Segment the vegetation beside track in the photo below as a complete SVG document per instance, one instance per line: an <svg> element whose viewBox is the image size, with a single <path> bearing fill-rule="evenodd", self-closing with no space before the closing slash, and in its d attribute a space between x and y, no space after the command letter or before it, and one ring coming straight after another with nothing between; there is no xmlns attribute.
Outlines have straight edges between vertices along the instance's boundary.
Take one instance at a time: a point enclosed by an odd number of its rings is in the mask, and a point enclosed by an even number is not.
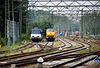
<svg viewBox="0 0 100 68"><path fill-rule="evenodd" d="M22 45L24 45L24 41L22 41L20 45L20 43L16 43L14 46L13 44L10 46L5 46L1 47L0 51L4 51L13 49ZM26 44L30 42L28 41L26 41Z"/></svg>
<svg viewBox="0 0 100 68"><path fill-rule="evenodd" d="M57 43L53 45L55 46L59 46L63 43L62 42L56 39L55 41Z"/></svg>
<svg viewBox="0 0 100 68"><path fill-rule="evenodd" d="M0 48L0 51L4 51L11 50L9 52L2 54L0 56L5 56L9 55L18 54L21 52L19 51L12 51L12 49L16 48L20 46L22 46L30 42L28 39L28 42L27 40L25 44L23 40L20 45L20 43L18 43L14 44L16 45L6 46L2 46L4 47Z"/></svg>
<svg viewBox="0 0 100 68"><path fill-rule="evenodd" d="M98 44L96 44L92 42L90 42L91 46L91 47L85 50L78 51L78 53L85 53L93 51L100 50L100 45ZM86 39L80 39L80 41L84 42L88 43L88 40ZM84 41L84 40L85 40L86 41Z"/></svg>
<svg viewBox="0 0 100 68"><path fill-rule="evenodd" d="M15 52L17 51L11 51L0 55L1 56L5 56L17 54L18 54L22 53L19 51Z"/></svg>
<svg viewBox="0 0 100 68"><path fill-rule="evenodd" d="M2 47L0 50L1 51L5 51L3 50L7 51L5 50L11 50L8 52L0 55L1 56L6 56L10 55L19 54L22 52L18 50L19 51L14 50L16 51L12 51L12 49L16 48L22 45L18 43L14 44L16 45L6 46ZM28 48L24 50L23 49L23 53L35 51L39 49L35 44L32 48ZM61 41L57 40L56 41L55 47L56 46L57 46L61 45ZM46 39L43 39L43 42L39 42L39 44L44 44L46 41ZM23 40L22 43L24 45L25 45ZM28 43L29 43L29 41L25 42ZM52 53L54 51L49 52ZM45 51L46 51L46 50L45 49Z"/></svg>
<svg viewBox="0 0 100 68"><path fill-rule="evenodd" d="M35 46L37 45L33 46L34 47L30 48L23 50L23 52L30 52L38 50L39 49Z"/></svg>

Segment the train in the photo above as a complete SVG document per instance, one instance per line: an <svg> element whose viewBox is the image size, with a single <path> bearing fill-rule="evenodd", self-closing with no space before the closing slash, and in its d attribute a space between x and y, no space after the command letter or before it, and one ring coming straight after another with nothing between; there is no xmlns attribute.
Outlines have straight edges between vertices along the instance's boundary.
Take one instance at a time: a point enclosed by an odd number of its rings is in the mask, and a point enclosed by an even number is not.
<svg viewBox="0 0 100 68"><path fill-rule="evenodd" d="M46 40L49 41L54 41L55 39L55 30L51 28L47 28L49 29L46 29Z"/></svg>
<svg viewBox="0 0 100 68"><path fill-rule="evenodd" d="M79 36L79 31L76 31L75 34L77 36Z"/></svg>
<svg viewBox="0 0 100 68"><path fill-rule="evenodd" d="M32 30L31 28L31 39L33 42L37 42L41 41L43 37L42 34L42 29L37 28L33 28Z"/></svg>

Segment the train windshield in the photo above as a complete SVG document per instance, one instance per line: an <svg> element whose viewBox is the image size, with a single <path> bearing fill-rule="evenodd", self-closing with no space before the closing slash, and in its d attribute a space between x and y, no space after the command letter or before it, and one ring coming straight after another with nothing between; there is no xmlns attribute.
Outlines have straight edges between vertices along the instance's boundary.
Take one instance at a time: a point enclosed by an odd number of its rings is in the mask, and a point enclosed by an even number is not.
<svg viewBox="0 0 100 68"><path fill-rule="evenodd" d="M40 33L42 31L38 30L32 30L32 33Z"/></svg>
<svg viewBox="0 0 100 68"><path fill-rule="evenodd" d="M46 31L48 32L54 32L54 30L50 29L48 30Z"/></svg>

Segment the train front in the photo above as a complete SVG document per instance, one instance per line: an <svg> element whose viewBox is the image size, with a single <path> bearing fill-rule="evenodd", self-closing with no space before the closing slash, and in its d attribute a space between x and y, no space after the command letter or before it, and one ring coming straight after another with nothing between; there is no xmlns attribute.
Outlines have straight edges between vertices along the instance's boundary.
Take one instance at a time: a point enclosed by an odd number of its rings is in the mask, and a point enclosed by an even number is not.
<svg viewBox="0 0 100 68"><path fill-rule="evenodd" d="M55 39L55 30L53 29L47 29L46 32L46 37L47 41L54 41Z"/></svg>
<svg viewBox="0 0 100 68"><path fill-rule="evenodd" d="M42 40L42 36L41 31L43 30L36 28L35 28L31 30L31 40L34 42L38 42Z"/></svg>

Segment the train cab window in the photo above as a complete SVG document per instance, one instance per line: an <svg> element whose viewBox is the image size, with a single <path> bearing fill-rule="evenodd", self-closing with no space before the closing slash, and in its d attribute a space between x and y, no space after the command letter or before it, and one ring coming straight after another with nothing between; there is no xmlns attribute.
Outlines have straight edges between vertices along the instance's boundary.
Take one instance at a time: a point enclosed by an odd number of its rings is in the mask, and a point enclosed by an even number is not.
<svg viewBox="0 0 100 68"><path fill-rule="evenodd" d="M41 31L39 30L32 30L32 33L41 33Z"/></svg>
<svg viewBox="0 0 100 68"><path fill-rule="evenodd" d="M48 30L46 31L48 32L54 32L54 30L50 30L52 29Z"/></svg>

